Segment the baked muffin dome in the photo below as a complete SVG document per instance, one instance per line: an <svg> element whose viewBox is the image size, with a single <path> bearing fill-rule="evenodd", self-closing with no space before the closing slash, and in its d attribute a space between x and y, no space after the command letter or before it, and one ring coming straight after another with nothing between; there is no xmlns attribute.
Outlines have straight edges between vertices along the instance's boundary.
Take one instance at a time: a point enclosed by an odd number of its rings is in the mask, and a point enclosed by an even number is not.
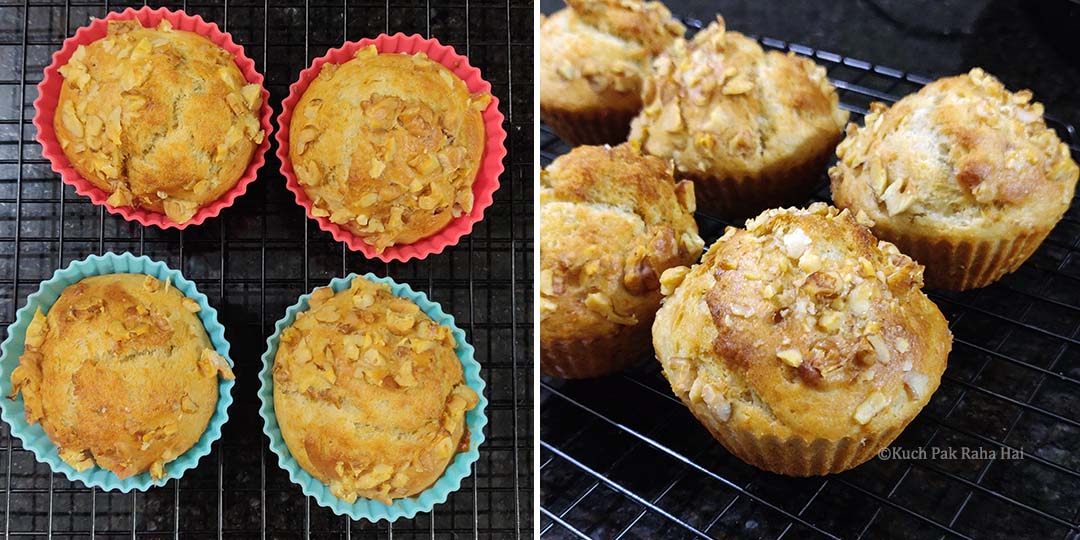
<svg viewBox="0 0 1080 540"><path fill-rule="evenodd" d="M323 216L373 245L379 253L391 245L412 243L444 228L452 219L473 210L473 186L486 142L482 114L492 99L490 94L471 94L464 82L448 69L421 52L414 55L379 53L373 45L357 51L355 58L342 64L324 64L295 107L290 126L289 155L300 185L313 201L312 214Z"/></svg>
<svg viewBox="0 0 1080 540"><path fill-rule="evenodd" d="M335 496L351 503L359 497L378 500L390 505L392 499L416 495L439 480L456 453L469 449L470 437L464 415L478 403L478 395L465 384L461 362L455 354L455 341L450 328L436 323L413 302L392 294L387 285L355 277L350 288L336 293L326 286L311 293L308 310L297 315L296 321L282 332L273 368L275 414L290 452L304 470L327 485Z"/></svg>
<svg viewBox="0 0 1080 540"><path fill-rule="evenodd" d="M27 423L40 423L51 441L59 448L59 457L80 472L96 464L123 479L147 471L156 480L164 477L168 463L183 454L201 438L218 404L218 374L227 379L235 378L227 362L214 349L197 314L200 305L167 283L143 274L110 274L86 278L67 287L45 315L38 309L26 332L25 351L12 375L13 392L23 394Z"/></svg>
<svg viewBox="0 0 1080 540"><path fill-rule="evenodd" d="M644 156L625 144L614 148L582 146L557 159L541 174L540 319L541 368L545 373L568 378L593 377L610 373L643 359L649 350L649 327L660 301L659 276L670 267L690 264L699 258L703 245L693 218L694 196L692 183L674 181L670 163L652 156Z"/></svg>
<svg viewBox="0 0 1080 540"><path fill-rule="evenodd" d="M701 210L728 217L745 217L771 207L801 203L810 195L840 137L849 114L838 107L838 97L823 68L806 58L774 51L764 52L757 42L736 32L728 32L721 17L688 41L679 39L654 62L652 75L646 79L643 92L644 109L633 122L629 141L640 146L644 152L674 161L677 177L693 180Z"/></svg>
<svg viewBox="0 0 1080 540"><path fill-rule="evenodd" d="M642 81L653 58L684 33L685 29L660 2L645 2L641 0L567 0L567 7L542 20L540 26L540 103L542 119L570 144L617 144L625 141L631 120L640 110Z"/></svg>
<svg viewBox="0 0 1080 540"><path fill-rule="evenodd" d="M865 128L849 125L847 137L836 149L839 162L830 171L834 201L839 206L863 211L876 223L874 234L893 242L925 266L928 286L963 290L986 285L1017 268L1033 253L1070 206L1079 173L1067 147L1044 122L1042 105L1033 101L1030 90L1010 93L998 80L977 67L966 74L937 80L890 107L875 102L865 120Z"/></svg>
<svg viewBox="0 0 1080 540"><path fill-rule="evenodd" d="M166 20L156 28L145 28L137 21L109 21L108 36L77 48L68 62L59 69L64 78L54 120L55 134L72 166L92 184L110 194L107 202L113 206L130 206L164 214L176 223L188 222L201 207L217 199L234 186L246 170L254 151L265 137L257 114L262 105L262 87L247 83L231 55L205 37L188 31L173 30Z"/></svg>
<svg viewBox="0 0 1080 540"><path fill-rule="evenodd" d="M696 267L670 269L660 278L667 296L653 327L653 344L674 393L726 448L749 464L778 473L801 476L838 472L861 464L890 443L926 404L938 386L951 346L951 335L941 311L921 292L922 268L887 242L877 240L851 213L817 203L806 209L774 209L746 222L746 229L729 228Z"/></svg>

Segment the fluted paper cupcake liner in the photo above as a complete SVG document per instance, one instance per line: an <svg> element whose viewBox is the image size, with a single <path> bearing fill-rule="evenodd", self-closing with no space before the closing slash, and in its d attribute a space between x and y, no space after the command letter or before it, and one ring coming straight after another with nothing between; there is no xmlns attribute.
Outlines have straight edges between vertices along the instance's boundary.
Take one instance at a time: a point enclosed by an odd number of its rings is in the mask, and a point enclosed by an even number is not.
<svg viewBox="0 0 1080 540"><path fill-rule="evenodd" d="M222 427L228 419L228 409L233 401L231 394L235 381L219 379L217 406L204 432L195 445L174 460L165 464L166 476L155 483L147 471L121 480L115 473L95 465L81 473L59 458L57 446L50 440L40 424L28 424L25 417L24 401L21 394L14 399L7 399L12 393L11 375L24 351L26 330L38 307L45 314L67 287L89 277L117 273L133 273L149 275L163 281L167 279L184 295L196 301L201 308L198 314L216 351L232 365L223 326L217 321L217 312L202 293L178 271L143 256L136 257L128 253L107 253L103 256L92 255L86 259L72 262L68 267L56 271L50 279L42 282L38 290L27 298L26 305L17 311L15 321L8 329L8 337L0 346L0 396L0 416L11 428L11 434L21 440L24 448L30 450L38 461L46 464L69 479L108 491L144 491L155 485L162 485L170 479L179 478L188 470L194 468L199 460L210 453L212 443L220 438Z"/></svg>
<svg viewBox="0 0 1080 540"><path fill-rule="evenodd" d="M376 258L385 262L423 259L433 253L440 253L448 246L457 244L461 238L471 232L475 224L483 219L484 211L492 204L494 192L499 188L499 177L505 169L502 162L507 153L504 145L506 133L502 126L504 117L498 108L499 100L492 94L491 102L482 114L485 131L485 146L476 178L472 186L474 202L471 211L455 218L443 229L414 243L389 246L380 253L363 239L325 217L312 215L312 201L297 180L289 155L290 124L294 108L310 84L318 75L325 63L341 64L353 59L356 51L373 44L380 53L399 53L412 54L423 52L432 60L445 66L464 82L471 93L491 93L491 85L483 79L480 70L470 65L467 57L457 54L452 47L443 45L438 40L398 33L393 36L382 34L373 39L367 38L331 49L323 56L315 59L309 67L300 72L298 80L291 85L289 94L283 102L283 109L277 118L278 131L276 137L278 144L276 153L281 162L281 172L286 177L288 189L294 193L297 203L304 208L308 217L316 221L321 229L330 233L335 240L345 243L350 250L359 251L369 258Z"/></svg>
<svg viewBox="0 0 1080 540"><path fill-rule="evenodd" d="M573 112L541 107L541 118L560 138L573 146L584 145L617 145L626 141L630 131L630 125L637 112L607 111Z"/></svg>
<svg viewBox="0 0 1080 540"><path fill-rule="evenodd" d="M264 432L270 438L270 449L278 455L278 465L287 472L292 482L300 486L303 493L339 515L346 515L353 519L364 519L374 522L385 519L392 522L401 517L412 518L419 512L428 512L436 505L446 501L450 493L459 489L462 480L470 475L472 465L479 459L479 447L485 439L483 430L487 423L485 409L488 402L484 395L485 382L480 376L480 365L474 358L474 349L466 340L464 332L455 325L453 317L443 312L440 305L429 300L424 293L413 291L408 285L400 284L389 278L381 278L369 273L362 276L355 274L331 280L329 286L335 293L349 288L353 279L364 279L389 285L393 294L413 302L436 323L450 328L456 343L455 351L462 364L465 383L480 396L477 405L466 414L466 424L470 433L469 450L458 453L435 484L414 497L395 499L389 505L370 499L359 498L351 504L333 495L328 487L301 467L292 455L282 436L274 408L272 371L278 348L280 334L295 321L297 314L308 309L310 293L300 296L298 302L287 309L284 317L275 324L275 332L266 340L268 350L262 355L263 367L259 374L261 385L258 394L261 402L260 413L264 421Z"/></svg>
<svg viewBox="0 0 1080 540"><path fill-rule="evenodd" d="M270 120L269 92L263 86L263 76L256 71L254 61L245 56L243 47L235 43L229 33L220 31L215 23L205 21L198 15L189 15L182 11L172 11L164 8L154 9L145 6L138 10L128 8L121 12L111 12L103 19L95 19L64 41L60 50L53 54L51 64L45 68L43 80L38 84L38 97L34 102L35 114L33 122L37 130L36 139L42 146L42 155L49 160L53 170L61 175L62 180L75 188L77 193L90 198L93 203L102 206L111 213L146 226L181 229L202 223L206 220L217 216L247 190L249 184L255 181L257 172L265 162L265 155L273 129ZM192 32L207 38L233 56L237 66L248 83L259 85L262 90L262 104L259 114L260 125L264 132L264 140L256 148L246 169L234 186L216 200L200 207L190 220L184 223L178 223L168 218L165 214L128 206L113 206L107 203L109 194L84 178L72 165L65 154L56 136L53 123L61 88L64 80L58 69L66 64L79 45L87 45L107 36L108 21L137 19L144 27L155 27L163 20L167 20L174 29Z"/></svg>
<svg viewBox="0 0 1080 540"><path fill-rule="evenodd" d="M895 440L906 427L911 419L899 426L878 433L868 433L861 438L846 437L836 440L820 438L810 439L794 436L784 439L771 435L765 435L735 428L729 423L714 420L707 412L700 413L691 406L690 410L715 438L730 452L743 461L761 469L783 475L800 477L815 476L837 473L853 468L871 459Z"/></svg>
<svg viewBox="0 0 1080 540"><path fill-rule="evenodd" d="M805 205L822 179L822 175L832 154L833 146L829 146L820 153L801 163L790 167L769 171L753 177L732 177L722 178L676 172L677 178L693 180L698 210L708 215L729 219L744 219L756 216L766 209Z"/></svg>
<svg viewBox="0 0 1080 540"><path fill-rule="evenodd" d="M616 373L641 362L649 356L651 349L651 320L642 322L632 327L623 327L622 331L612 336L576 339L545 339L541 337L541 352L540 359L541 371L548 375L568 379L594 378Z"/></svg>
<svg viewBox="0 0 1080 540"><path fill-rule="evenodd" d="M900 232L880 222L872 228L876 237L893 243L904 253L925 266L924 283L927 288L961 291L984 287L993 283L1019 268L1038 248L1051 231L1052 227L1029 230L1011 238L977 241L927 237L920 235Z"/></svg>

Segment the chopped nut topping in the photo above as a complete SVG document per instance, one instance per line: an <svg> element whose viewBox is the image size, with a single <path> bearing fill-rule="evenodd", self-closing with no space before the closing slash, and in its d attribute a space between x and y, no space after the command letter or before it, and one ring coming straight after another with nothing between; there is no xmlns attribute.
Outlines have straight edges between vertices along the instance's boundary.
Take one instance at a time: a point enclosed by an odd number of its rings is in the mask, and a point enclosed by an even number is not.
<svg viewBox="0 0 1080 540"><path fill-rule="evenodd" d="M182 301L182 305L188 312L193 313L197 313L201 311L201 307L198 302L191 298L185 297Z"/></svg>
<svg viewBox="0 0 1080 540"><path fill-rule="evenodd" d="M591 310L601 315L609 321L616 324L625 325L634 325L638 322L635 316L625 316L617 313L614 308L609 297L600 293L591 293L586 298L586 306Z"/></svg>
<svg viewBox="0 0 1080 540"><path fill-rule="evenodd" d="M539 286L541 294L547 296L555 296L553 281L554 283L553 271L550 269L542 269L540 275Z"/></svg>
<svg viewBox="0 0 1080 540"><path fill-rule="evenodd" d="M838 330L843 318L843 314L837 311L827 310L818 317L818 325L824 330L828 332L834 332Z"/></svg>
<svg viewBox="0 0 1080 540"><path fill-rule="evenodd" d="M214 350L209 348L204 349L198 363L199 370L204 376L211 377L220 374L223 379L230 380L235 379L235 375L225 358Z"/></svg>
<svg viewBox="0 0 1080 540"><path fill-rule="evenodd" d="M725 95L737 95L746 93L753 89L754 85L750 80L737 76L730 80L724 85L722 93Z"/></svg>
<svg viewBox="0 0 1080 540"><path fill-rule="evenodd" d="M903 379L906 388L911 398L916 400L921 399L927 395L929 380L927 375L920 373L911 371L904 374Z"/></svg>
<svg viewBox="0 0 1080 540"><path fill-rule="evenodd" d="M66 463L72 467L78 472L82 472L94 466L94 460L87 449L75 450L61 448L59 451L59 457Z"/></svg>
<svg viewBox="0 0 1080 540"><path fill-rule="evenodd" d="M865 315L869 311L870 305L870 301L873 290L871 283L866 281L854 287L848 297L848 303L850 312L857 316Z"/></svg>
<svg viewBox="0 0 1080 540"><path fill-rule="evenodd" d="M786 364L792 367L798 367L802 365L803 359L801 352L796 349L787 349L776 352L776 356L782 360Z"/></svg>
<svg viewBox="0 0 1080 540"><path fill-rule="evenodd" d="M810 273L817 272L822 266L822 262L820 257L812 251L805 251L799 259L798 264L799 268L805 272Z"/></svg>
<svg viewBox="0 0 1080 540"><path fill-rule="evenodd" d="M889 401L885 395L879 391L875 391L862 402L856 409L854 413L854 417L855 421L862 425L865 425L888 405Z"/></svg>
<svg viewBox="0 0 1080 540"><path fill-rule="evenodd" d="M665 296L670 296L681 283L689 272L690 268L683 266L668 268L662 274L660 278L661 294Z"/></svg>
<svg viewBox="0 0 1080 540"><path fill-rule="evenodd" d="M700 397L713 413L716 418L722 421L727 421L730 417L732 406L730 402L724 398L720 391L714 385L706 384L701 387L700 393Z"/></svg>
<svg viewBox="0 0 1080 540"><path fill-rule="evenodd" d="M150 472L151 478L155 481L159 480L165 477L165 473L164 464L163 460L160 459L155 461L151 464L149 472Z"/></svg>
<svg viewBox="0 0 1080 540"><path fill-rule="evenodd" d="M879 335L874 334L866 336L873 348L878 362L883 363L889 363L891 360L891 352L883 338Z"/></svg>
<svg viewBox="0 0 1080 540"><path fill-rule="evenodd" d="M910 344L908 340L902 337L897 339L895 345L898 352L902 353L906 353L910 348Z"/></svg>
<svg viewBox="0 0 1080 540"><path fill-rule="evenodd" d="M812 241L801 228L796 228L795 230L784 235L782 240L784 245L785 251L788 256L794 259L799 259L810 246Z"/></svg>
<svg viewBox="0 0 1080 540"><path fill-rule="evenodd" d="M154 277L149 275L146 275L143 281L143 286L147 291L151 293L156 292L161 289L161 281Z"/></svg>

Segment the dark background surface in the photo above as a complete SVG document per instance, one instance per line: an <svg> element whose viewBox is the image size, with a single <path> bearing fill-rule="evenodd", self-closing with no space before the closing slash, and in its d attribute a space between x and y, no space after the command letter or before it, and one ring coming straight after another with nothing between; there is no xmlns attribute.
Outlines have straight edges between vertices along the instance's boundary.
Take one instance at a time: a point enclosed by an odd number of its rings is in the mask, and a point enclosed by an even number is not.
<svg viewBox="0 0 1080 540"><path fill-rule="evenodd" d="M492 85L506 119L508 156L501 186L481 223L457 245L421 261L385 264L348 251L306 217L284 185L272 144L257 181L221 216L181 232L146 228L104 212L60 182L34 140L32 103L42 71L62 41L90 18L130 5L124 3L0 0L0 329L2 335L27 296L58 267L93 253L129 251L163 261L192 279L217 309L231 345L237 380L230 417L212 453L179 480L140 494L105 493L51 472L0 427L0 531L5 536L168 538L532 538L532 184L533 180L532 43L533 3L526 1L411 0L306 2L294 0L167 3L215 22L233 35L265 76L275 116L291 82L311 60L343 42L395 31L434 36L467 56ZM472 475L434 511L392 523L351 522L308 500L279 467L263 433L256 394L266 336L298 296L342 274L371 272L407 283L443 306L475 347L487 388L489 425Z"/></svg>
<svg viewBox="0 0 1080 540"><path fill-rule="evenodd" d="M655 360L647 359L627 372L598 380L570 382L541 377L540 530L544 539L749 538L921 538L1080 539L1080 205L1075 198L1071 209L1036 254L1019 271L984 289L963 293L928 291L950 322L955 344L940 389L892 447L926 455L912 459L874 459L845 473L819 478L797 479L765 473L741 462L716 443L673 395ZM726 0L714 2L670 0L672 12L709 22L717 11L725 15L729 28L765 38L764 46L810 55L827 69L855 123L873 100L891 101L913 91L930 79L980 66L1002 79L1010 89L1031 88L1051 115L1066 122L1050 122L1078 156L1080 141L1068 124L1079 122L1076 19L1049 13L1066 2L852 0L801 2ZM542 127L541 165L570 149ZM696 218L708 245L731 223L699 213ZM824 173L816 201L829 199ZM556 0L540 0L545 13L562 5ZM956 450L954 460L933 453ZM1002 455L1022 449L1022 460Z"/></svg>

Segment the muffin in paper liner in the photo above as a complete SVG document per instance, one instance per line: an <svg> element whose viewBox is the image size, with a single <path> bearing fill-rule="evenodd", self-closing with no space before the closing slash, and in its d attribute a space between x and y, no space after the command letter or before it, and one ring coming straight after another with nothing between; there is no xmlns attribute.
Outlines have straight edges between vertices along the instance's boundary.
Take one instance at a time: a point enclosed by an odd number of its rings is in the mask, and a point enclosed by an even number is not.
<svg viewBox="0 0 1080 540"><path fill-rule="evenodd" d="M667 272L660 279L670 292L653 325L653 346L674 394L724 447L748 464L776 473L800 477L838 473L864 463L890 444L927 405L940 383L953 342L945 317L921 290L923 268L891 244L873 237L866 220L818 202L806 209L774 209L746 222L746 229L729 228L693 269Z"/></svg>
<svg viewBox="0 0 1080 540"><path fill-rule="evenodd" d="M675 173L678 178L694 181L699 211L711 216L737 220L749 218L768 208L782 208L804 204L812 195L816 187L822 183L822 173L832 155L832 148L824 148L815 157L789 167L782 163L755 177L729 178L706 176L682 172Z"/></svg>
<svg viewBox="0 0 1080 540"><path fill-rule="evenodd" d="M561 139L573 146L584 145L616 145L626 141L630 131L630 123L638 112L602 111L578 112L565 111L541 107L541 118Z"/></svg>
<svg viewBox="0 0 1080 540"><path fill-rule="evenodd" d="M1011 91L994 76L977 67L963 74L941 78L892 104L873 102L861 125L849 124L846 137L836 149L837 163L829 170L833 199L838 206L866 213L877 236L889 241L924 265L927 287L962 291L986 286L1019 268L1063 217L1073 201L1080 170L1067 145L1045 121L1044 108L1027 89Z"/></svg>
<svg viewBox="0 0 1080 540"><path fill-rule="evenodd" d="M134 273L150 275L162 281L169 280L176 289L200 305L198 315L215 350L233 366L229 354L230 346L225 337L225 328L217 321L217 311L210 305L206 296L197 290L194 283L161 262L128 253L115 254L108 251L104 256L92 255L86 259L72 262L68 267L56 271L51 279L41 282L38 291L29 296L26 303L16 314L15 322L9 327L7 339L0 345L0 395L0 415L11 427L11 434L21 440L24 448L31 451L37 460L50 466L53 471L61 473L70 480L108 491L145 491L151 487L164 485L168 480L181 478L187 470L194 468L202 458L210 453L212 443L220 438L222 427L228 419L228 409L233 401L231 392L236 380L218 379L218 404L204 432L196 444L174 460L165 464L166 476L155 482L147 471L121 480L115 473L95 465L81 473L59 458L57 446L50 440L40 424L28 424L25 418L24 402L21 394L12 399L6 397L12 394L11 376L24 351L26 330L38 308L45 314L66 288L88 277L118 273Z"/></svg>
<svg viewBox="0 0 1080 540"><path fill-rule="evenodd" d="M860 439L849 437L833 440L823 438L807 439L796 436L784 439L771 435L766 436L750 431L732 429L724 423L713 420L711 414L703 409L690 407L690 411L727 450L745 462L761 469L783 475L801 477L826 475L848 470L868 461L889 445L903 432L910 420L895 428L872 434Z"/></svg>
<svg viewBox="0 0 1080 540"><path fill-rule="evenodd" d="M1052 228L1025 231L1012 238L976 241L968 240L955 240L947 237L931 238L915 234L905 234L881 222L873 228L875 234L895 244L905 253L925 266L924 275L926 288L964 291L988 286L1006 275L1015 271L1037 250Z"/></svg>
<svg viewBox="0 0 1080 540"><path fill-rule="evenodd" d="M505 146L506 133L502 126L504 117L498 108L499 101L492 93L491 85L481 77L480 70L470 65L467 58L456 53L452 47L443 45L436 39L425 39L418 35L382 34L373 39L368 38L344 43L341 47L331 49L321 57L314 59L309 67L300 72L297 81L290 85L290 91L282 105L282 111L277 118L278 131L275 135L278 145L276 153L281 162L281 172L286 178L286 186L295 196L297 203L304 208L307 216L316 221L321 229L330 233L335 240L345 243L349 249L363 253L365 257L376 258L385 262L423 259L429 255L441 253L446 247L457 244L464 235L469 234L476 223L482 220L485 209L492 204L494 192L499 188L499 177L504 170L502 160L507 154ZM445 66L464 82L471 93L485 92L491 94L491 101L482 114L485 133L485 145L478 172L472 187L474 200L472 210L454 219L439 232L409 244L391 245L380 253L363 239L322 216L312 214L312 201L298 181L289 156L290 147L289 138L293 110L310 84L318 75L325 63L341 64L353 59L356 51L373 44L380 53L397 53L412 54L423 52L432 60Z"/></svg>
<svg viewBox="0 0 1080 540"><path fill-rule="evenodd" d="M243 47L235 43L229 33L220 31L216 23L204 21L199 15L189 15L182 10L172 11L165 8L152 9L145 6L138 10L128 8L121 12L111 12L103 19L94 19L64 41L60 50L53 54L51 64L45 68L43 80L38 84L38 96L34 103L35 115L32 123L37 127L36 139L42 146L42 155L49 160L53 170L61 175L62 180L75 188L76 192L91 199L94 204L104 206L107 211L143 225L180 229L201 224L206 220L217 216L247 190L248 186L256 180L258 170L263 166L273 128L270 119L272 112L269 102L269 93L263 86L264 76L256 71L254 61L245 56ZM106 36L109 22L136 19L145 27L154 27L163 20L168 21L174 29L192 32L205 37L232 55L237 66L249 84L258 84L261 89L262 104L258 116L264 135L263 140L255 149L245 171L232 187L216 200L199 208L188 222L178 223L168 218L165 214L127 206L113 206L107 203L109 194L87 180L74 168L65 154L56 136L53 125L55 113L64 79L59 71L68 61L80 45L87 45Z"/></svg>
<svg viewBox="0 0 1080 540"><path fill-rule="evenodd" d="M310 293L300 296L297 303L287 308L284 317L275 324L275 332L266 340L267 349L262 356L263 367L259 374L261 384L258 393L261 404L259 411L264 421L264 433L269 437L271 450L277 455L279 466L287 472L291 481L299 485L303 493L339 515L346 515L355 520L365 519L374 522L385 520L392 522L402 517L411 518L420 512L428 512L436 505L446 501L450 493L459 489L463 479L470 475L472 466L479 459L479 447L485 440L483 430L487 423L485 409L488 402L483 393L486 384L480 376L480 365L474 358L474 348L466 341L464 332L455 325L453 317L443 312L440 305L429 300L423 292L414 291L407 285L397 283L390 278L381 278L369 273L362 276L353 273L343 278L334 278L328 285L335 293L348 289L354 279L364 279L389 285L392 294L412 301L436 323L450 328L456 342L455 352L462 363L465 383L480 397L477 405L466 414L466 424L470 434L470 443L467 451L457 453L442 475L434 484L416 496L396 499L389 505L371 499L359 498L351 504L333 495L329 487L302 468L291 454L281 433L274 409L274 384L272 372L281 333L292 325L299 313L308 309Z"/></svg>
<svg viewBox="0 0 1080 540"><path fill-rule="evenodd" d="M627 329L612 336L595 337L586 339L555 339L542 344L540 359L540 369L545 374L567 379L578 379L599 377L619 372L644 361L647 356L641 352L649 349L651 337L647 330L651 326L651 322L643 323L642 328Z"/></svg>

